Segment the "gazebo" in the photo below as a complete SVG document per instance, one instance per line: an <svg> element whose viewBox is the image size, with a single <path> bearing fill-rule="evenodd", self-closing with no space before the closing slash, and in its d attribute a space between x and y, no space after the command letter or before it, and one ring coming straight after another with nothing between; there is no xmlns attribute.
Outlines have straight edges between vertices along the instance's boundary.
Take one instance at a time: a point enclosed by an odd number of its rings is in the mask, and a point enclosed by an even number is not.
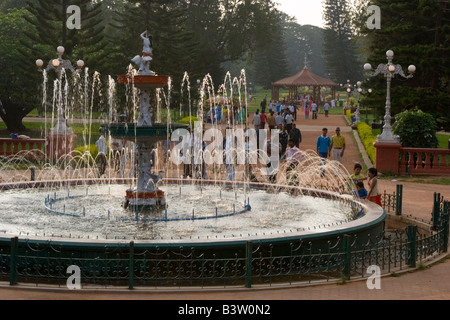
<svg viewBox="0 0 450 320"><path fill-rule="evenodd" d="M331 87L332 93L332 98L335 99L336 93L336 88L339 84L327 79L321 77L315 74L305 67L302 71L295 75L272 83L272 100L279 101L279 91L281 87L285 87L289 89L289 100L295 100L298 95L298 88L307 86L313 88L312 94L314 101L320 102L320 92L322 87Z"/></svg>

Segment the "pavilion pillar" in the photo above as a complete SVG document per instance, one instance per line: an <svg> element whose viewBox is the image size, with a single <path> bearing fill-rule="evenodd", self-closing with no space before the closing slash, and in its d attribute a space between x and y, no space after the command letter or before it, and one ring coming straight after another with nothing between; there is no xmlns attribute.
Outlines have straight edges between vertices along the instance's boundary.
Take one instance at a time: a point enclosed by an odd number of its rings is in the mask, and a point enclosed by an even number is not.
<svg viewBox="0 0 450 320"><path fill-rule="evenodd" d="M272 86L272 98L271 100L279 101L279 87L276 86Z"/></svg>

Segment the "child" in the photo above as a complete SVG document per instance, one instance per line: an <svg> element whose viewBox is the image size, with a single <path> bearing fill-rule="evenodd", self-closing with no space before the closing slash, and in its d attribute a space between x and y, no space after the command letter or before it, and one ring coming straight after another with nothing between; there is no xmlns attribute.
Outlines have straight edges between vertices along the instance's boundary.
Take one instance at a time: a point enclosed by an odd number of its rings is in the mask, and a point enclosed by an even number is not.
<svg viewBox="0 0 450 320"><path fill-rule="evenodd" d="M360 181L359 180L356 184L356 188L358 193L359 198L363 199L367 199L368 193L364 186L364 183Z"/></svg>
<svg viewBox="0 0 450 320"><path fill-rule="evenodd" d="M350 177L354 184L358 183L356 182L361 182L367 179L367 177L364 177L361 173L362 168L361 164L357 163L354 166L354 172Z"/></svg>
<svg viewBox="0 0 450 320"><path fill-rule="evenodd" d="M379 194L378 188L377 173L377 169L375 168L370 168L368 171L368 177L369 179L368 184L369 188L368 195L368 200L369 200L381 206L382 206L380 192Z"/></svg>

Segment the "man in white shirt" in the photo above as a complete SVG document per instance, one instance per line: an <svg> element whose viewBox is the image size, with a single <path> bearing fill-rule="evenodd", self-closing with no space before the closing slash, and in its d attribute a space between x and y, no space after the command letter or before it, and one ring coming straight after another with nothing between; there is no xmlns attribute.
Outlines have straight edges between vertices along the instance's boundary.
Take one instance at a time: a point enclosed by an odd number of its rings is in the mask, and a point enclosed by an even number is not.
<svg viewBox="0 0 450 320"><path fill-rule="evenodd" d="M328 113L329 113L330 106L328 102L326 102L324 106L325 116L328 117Z"/></svg>
<svg viewBox="0 0 450 320"><path fill-rule="evenodd" d="M261 122L261 117L259 111L259 109L258 109L255 114L253 118L253 124L256 131L258 132L260 128Z"/></svg>
<svg viewBox="0 0 450 320"><path fill-rule="evenodd" d="M275 119L276 124L277 128L281 130L283 125L283 117L281 116L281 112L278 112L278 113Z"/></svg>
<svg viewBox="0 0 450 320"><path fill-rule="evenodd" d="M285 125L287 132L290 132L292 128L293 118L292 114L288 113L287 113L285 117L285 124L287 125Z"/></svg>
<svg viewBox="0 0 450 320"><path fill-rule="evenodd" d="M311 109L311 110L313 114L312 118L315 119L317 119L318 109L318 108L317 104L313 101L312 100Z"/></svg>

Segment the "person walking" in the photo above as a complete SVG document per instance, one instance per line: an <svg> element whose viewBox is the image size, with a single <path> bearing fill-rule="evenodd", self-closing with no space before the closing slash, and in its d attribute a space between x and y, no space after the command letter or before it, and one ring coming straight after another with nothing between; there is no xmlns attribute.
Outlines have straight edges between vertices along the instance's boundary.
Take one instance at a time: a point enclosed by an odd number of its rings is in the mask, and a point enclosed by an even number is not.
<svg viewBox="0 0 450 320"><path fill-rule="evenodd" d="M318 118L318 108L317 104L313 101L311 101L311 110L313 115L312 116L313 120Z"/></svg>
<svg viewBox="0 0 450 320"><path fill-rule="evenodd" d="M261 116L259 112L259 109L258 109L255 114L253 118L253 124L256 131L258 134L261 124Z"/></svg>
<svg viewBox="0 0 450 320"><path fill-rule="evenodd" d="M325 116L326 117L328 117L330 106L328 102L325 102L324 106Z"/></svg>
<svg viewBox="0 0 450 320"><path fill-rule="evenodd" d="M300 129L297 128L295 122L294 124L293 122L291 131L289 133L289 138L293 140L295 144L296 147L299 148L299 145L302 141L302 137Z"/></svg>
<svg viewBox="0 0 450 320"><path fill-rule="evenodd" d="M317 151L318 155L323 159L327 159L331 150L331 140L329 136L327 136L328 130L327 128L323 128L322 131L322 135L319 136L316 143Z"/></svg>
<svg viewBox="0 0 450 320"><path fill-rule="evenodd" d="M280 111L279 113L278 111L276 118L275 116L275 121L277 128L281 130L283 125L283 118Z"/></svg>
<svg viewBox="0 0 450 320"><path fill-rule="evenodd" d="M285 119L284 119L287 132L289 133L292 128L293 120L294 122L292 114L289 113L289 111L285 116Z"/></svg>
<svg viewBox="0 0 450 320"><path fill-rule="evenodd" d="M289 185L299 185L297 168L300 162L304 160L305 155L300 149L295 146L295 142L293 139L289 139L288 143L288 147L285 153L285 158L287 163L286 168L286 176Z"/></svg>
<svg viewBox="0 0 450 320"><path fill-rule="evenodd" d="M263 129L265 129L265 125L267 120L267 117L264 111L262 111L260 115L260 120L261 120L260 124L260 128Z"/></svg>
<svg viewBox="0 0 450 320"><path fill-rule="evenodd" d="M310 110L309 101L306 100L304 103L304 109L305 119L309 119Z"/></svg>
<svg viewBox="0 0 450 320"><path fill-rule="evenodd" d="M283 125L281 128L281 132L279 134L279 142L281 147L280 148L280 159L283 160L284 160L285 154L287 148L289 137L288 132L287 134L286 129Z"/></svg>
<svg viewBox="0 0 450 320"><path fill-rule="evenodd" d="M346 146L345 137L341 135L341 131L340 127L337 127L335 132L337 133L331 137L331 147L333 151L333 159L341 163L343 163L343 158Z"/></svg>
<svg viewBox="0 0 450 320"><path fill-rule="evenodd" d="M276 119L274 115L274 113L275 112L271 111L269 117L268 116L267 121L269 128L270 131L276 128Z"/></svg>

